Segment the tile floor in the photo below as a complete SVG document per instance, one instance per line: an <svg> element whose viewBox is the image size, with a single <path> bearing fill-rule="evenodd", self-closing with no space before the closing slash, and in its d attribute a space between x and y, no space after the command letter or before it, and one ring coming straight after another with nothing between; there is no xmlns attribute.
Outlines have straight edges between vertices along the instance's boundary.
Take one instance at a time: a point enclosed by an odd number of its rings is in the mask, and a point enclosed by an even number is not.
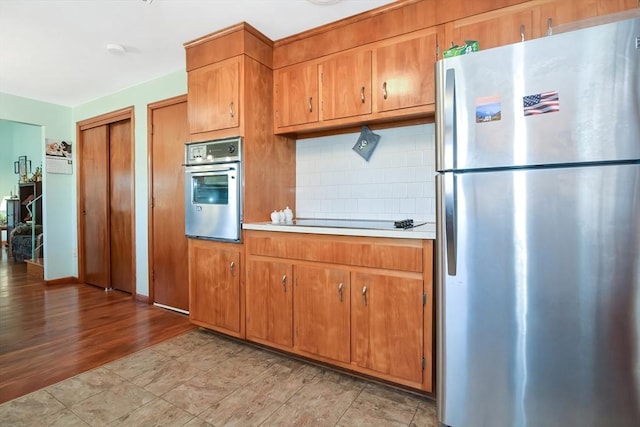
<svg viewBox="0 0 640 427"><path fill-rule="evenodd" d="M203 330L195 330L48 387L0 405L0 420L6 426L182 426L189 427L220 426L368 426L412 426L436 427L435 405L430 400L303 363L215 335Z"/></svg>

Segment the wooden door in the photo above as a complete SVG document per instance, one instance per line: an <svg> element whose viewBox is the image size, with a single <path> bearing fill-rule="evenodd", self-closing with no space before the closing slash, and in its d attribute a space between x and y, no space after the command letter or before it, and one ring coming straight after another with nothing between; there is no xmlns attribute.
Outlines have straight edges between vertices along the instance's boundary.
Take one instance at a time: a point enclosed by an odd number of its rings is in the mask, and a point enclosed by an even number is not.
<svg viewBox="0 0 640 427"><path fill-rule="evenodd" d="M81 208L79 226L81 258L82 264L81 269L84 282L90 284L106 288L111 288L110 259L111 255L110 246L109 197L110 188L109 181L109 125L100 125L82 131L79 147L78 177L80 184L79 200Z"/></svg>
<svg viewBox="0 0 640 427"><path fill-rule="evenodd" d="M423 325L423 280L359 273L352 273L352 307L351 312L352 342L352 361L358 365L389 375L395 378L415 383L419 387L422 382L423 332L419 326Z"/></svg>
<svg viewBox="0 0 640 427"><path fill-rule="evenodd" d="M223 129L239 127L239 94L241 57L232 58L189 71L188 76L188 106L189 128L191 134Z"/></svg>
<svg viewBox="0 0 640 427"><path fill-rule="evenodd" d="M308 123L317 122L319 118L318 99L318 63L312 62L279 69L274 72L274 102L275 128L283 127Z"/></svg>
<svg viewBox="0 0 640 427"><path fill-rule="evenodd" d="M321 64L322 110L322 119L327 120L371 113L371 50L364 50L335 56Z"/></svg>
<svg viewBox="0 0 640 427"><path fill-rule="evenodd" d="M376 111L380 112L412 107L435 103L434 80L434 69L436 57L436 28L430 29L423 35L381 47L375 50L374 83L373 87Z"/></svg>
<svg viewBox="0 0 640 427"><path fill-rule="evenodd" d="M445 24L445 41L444 46L440 46L440 53L453 45L463 45L466 39L478 41L481 50L519 42L523 39L528 40L536 36L537 31L533 27L533 14L531 8L524 8L525 5L520 7L496 11L459 20Z"/></svg>
<svg viewBox="0 0 640 427"><path fill-rule="evenodd" d="M150 229L150 288L153 302L184 311L189 311L187 239L185 235L184 184L184 144L188 139L187 101L182 97L177 100L162 103L156 107L150 106L149 111L152 131L150 139L151 162L150 189L151 200Z"/></svg>
<svg viewBox="0 0 640 427"><path fill-rule="evenodd" d="M109 189L110 253L111 287L126 292L132 293L135 287L134 277L133 224L133 199L134 195L133 165L133 147L131 135L131 121L127 119L109 125Z"/></svg>
<svg viewBox="0 0 640 427"><path fill-rule="evenodd" d="M203 326L236 334L240 334L240 254L238 249L227 248L231 245L222 245L207 241L190 239L189 244L190 318Z"/></svg>
<svg viewBox="0 0 640 427"><path fill-rule="evenodd" d="M79 279L87 283L106 288L113 288L132 293L135 289L134 211L133 140L131 121L134 108L127 108L76 123L79 133L78 152L78 251Z"/></svg>
<svg viewBox="0 0 640 427"><path fill-rule="evenodd" d="M329 358L335 360L348 363L350 359L350 276L348 271L328 268L305 266L294 266L294 273L295 288L294 293L294 348L298 350Z"/></svg>
<svg viewBox="0 0 640 427"><path fill-rule="evenodd" d="M247 338L256 338L279 345L289 347L293 346L293 298L292 277L292 265L288 263L253 260L248 260L247 267L246 300L247 304L246 313L246 330Z"/></svg>

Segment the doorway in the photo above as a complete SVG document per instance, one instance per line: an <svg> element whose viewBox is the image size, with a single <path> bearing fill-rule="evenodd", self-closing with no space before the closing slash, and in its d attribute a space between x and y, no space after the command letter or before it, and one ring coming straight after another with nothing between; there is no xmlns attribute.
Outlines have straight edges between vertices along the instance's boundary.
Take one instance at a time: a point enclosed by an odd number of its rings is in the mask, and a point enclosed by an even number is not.
<svg viewBox="0 0 640 427"><path fill-rule="evenodd" d="M79 279L82 282L108 289L115 289L130 293L135 291L134 186L133 160L134 152L132 119L133 107L121 110L77 123L78 141L78 244Z"/></svg>
<svg viewBox="0 0 640 427"><path fill-rule="evenodd" d="M150 197L149 222L149 285L151 301L157 305L184 313L188 313L189 303L187 249L187 240L185 236L184 215L184 144L189 139L187 112L187 99L185 95L148 105L149 135L149 193Z"/></svg>

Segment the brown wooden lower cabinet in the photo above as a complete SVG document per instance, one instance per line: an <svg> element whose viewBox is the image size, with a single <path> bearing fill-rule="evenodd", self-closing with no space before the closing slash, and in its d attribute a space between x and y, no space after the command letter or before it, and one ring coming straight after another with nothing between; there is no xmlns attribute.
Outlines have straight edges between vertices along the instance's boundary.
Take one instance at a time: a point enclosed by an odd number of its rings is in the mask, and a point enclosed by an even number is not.
<svg viewBox="0 0 640 427"><path fill-rule="evenodd" d="M293 299L292 264L284 262L249 259L247 263L246 282L246 334L247 338L278 345L288 348L293 347Z"/></svg>
<svg viewBox="0 0 640 427"><path fill-rule="evenodd" d="M246 283L246 339L292 353L426 392L432 392L433 306L432 241L357 237L308 235L247 230L244 235L247 264ZM358 253L354 255L353 248L358 248Z"/></svg>
<svg viewBox="0 0 640 427"><path fill-rule="evenodd" d="M329 359L347 363L350 363L350 280L349 271L335 268L297 265L294 268L294 300L293 304L294 314L294 349L308 354L321 356Z"/></svg>
<svg viewBox="0 0 640 427"><path fill-rule="evenodd" d="M351 361L358 366L414 383L422 383L423 335L422 323L424 314L423 297L423 280L376 274L351 273Z"/></svg>
<svg viewBox="0 0 640 427"><path fill-rule="evenodd" d="M246 230L243 244L224 243L189 239L190 321L200 326L355 372L426 392L432 392L433 314L432 241L286 233Z"/></svg>
<svg viewBox="0 0 640 427"><path fill-rule="evenodd" d="M198 325L238 337L244 337L242 303L243 295L242 245L228 244L203 240L190 239L188 243L189 257L190 321Z"/></svg>

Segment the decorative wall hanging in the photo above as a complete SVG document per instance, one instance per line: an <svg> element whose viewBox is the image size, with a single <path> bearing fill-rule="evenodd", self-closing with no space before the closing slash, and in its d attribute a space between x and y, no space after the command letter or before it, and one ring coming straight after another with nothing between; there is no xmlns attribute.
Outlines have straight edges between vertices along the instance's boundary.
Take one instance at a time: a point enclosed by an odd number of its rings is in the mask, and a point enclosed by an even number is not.
<svg viewBox="0 0 640 427"><path fill-rule="evenodd" d="M45 165L47 173L64 174L72 174L72 147L70 142L47 139L46 142L46 148Z"/></svg>
<svg viewBox="0 0 640 427"><path fill-rule="evenodd" d="M367 126L363 126L359 137L356 143L352 149L368 162L380 139L380 136L372 132Z"/></svg>

